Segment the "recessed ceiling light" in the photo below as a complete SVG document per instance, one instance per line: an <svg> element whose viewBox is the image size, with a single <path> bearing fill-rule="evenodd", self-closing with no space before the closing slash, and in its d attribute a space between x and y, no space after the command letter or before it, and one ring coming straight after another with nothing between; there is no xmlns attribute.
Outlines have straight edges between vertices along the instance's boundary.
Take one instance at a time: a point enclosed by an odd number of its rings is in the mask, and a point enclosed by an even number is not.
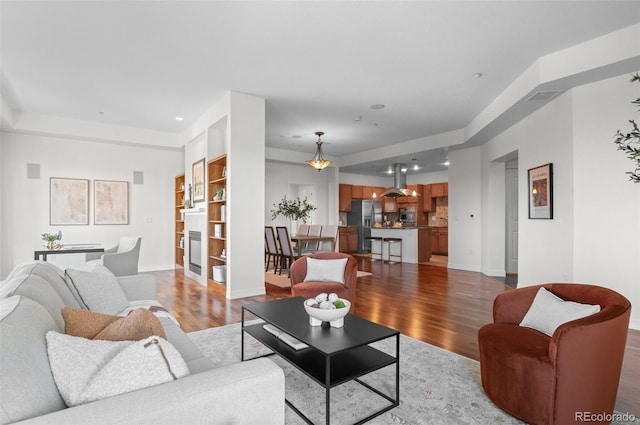
<svg viewBox="0 0 640 425"><path fill-rule="evenodd" d="M385 108L385 105L383 104L374 104L369 107L372 109L377 110Z"/></svg>
<svg viewBox="0 0 640 425"><path fill-rule="evenodd" d="M480 78L484 75L481 73L476 73L472 75L474 76L472 77L476 78Z"/></svg>
<svg viewBox="0 0 640 425"><path fill-rule="evenodd" d="M358 122L362 120L362 116L356 116L355 118L354 116L354 121Z"/></svg>
<svg viewBox="0 0 640 425"><path fill-rule="evenodd" d="M448 160L443 163L445 166L449 166L449 161Z"/></svg>
<svg viewBox="0 0 640 425"><path fill-rule="evenodd" d="M414 164L413 169L415 171L419 170L419 168L418 164Z"/></svg>
<svg viewBox="0 0 640 425"><path fill-rule="evenodd" d="M183 121L184 119L183 117L177 116L174 118L178 121Z"/></svg>

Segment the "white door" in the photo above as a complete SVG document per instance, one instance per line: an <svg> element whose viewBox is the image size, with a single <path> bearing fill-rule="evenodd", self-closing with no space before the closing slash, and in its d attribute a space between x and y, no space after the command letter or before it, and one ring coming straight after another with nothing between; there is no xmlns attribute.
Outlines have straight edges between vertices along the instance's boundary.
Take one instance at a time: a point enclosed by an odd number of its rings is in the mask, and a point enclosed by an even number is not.
<svg viewBox="0 0 640 425"><path fill-rule="evenodd" d="M506 174L506 233L506 259L505 270L507 274L518 274L518 168L510 168L510 163L507 163Z"/></svg>

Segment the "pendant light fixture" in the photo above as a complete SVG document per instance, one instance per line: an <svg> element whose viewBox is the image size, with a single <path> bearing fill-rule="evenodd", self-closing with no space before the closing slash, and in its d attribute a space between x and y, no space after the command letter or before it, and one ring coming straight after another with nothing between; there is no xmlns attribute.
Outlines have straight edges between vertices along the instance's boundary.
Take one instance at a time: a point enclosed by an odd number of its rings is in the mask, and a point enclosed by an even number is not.
<svg viewBox="0 0 640 425"><path fill-rule="evenodd" d="M318 136L317 147L316 151L312 159L305 162L318 171L320 171L330 165L332 162L324 157L322 150L322 145L321 136L325 133L320 131L314 133Z"/></svg>

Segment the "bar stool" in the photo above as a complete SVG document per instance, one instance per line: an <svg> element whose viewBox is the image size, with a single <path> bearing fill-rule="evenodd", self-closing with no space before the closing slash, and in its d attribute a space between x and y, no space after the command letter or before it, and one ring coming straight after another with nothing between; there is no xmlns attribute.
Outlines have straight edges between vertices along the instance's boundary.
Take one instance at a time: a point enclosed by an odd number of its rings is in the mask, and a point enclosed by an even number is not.
<svg viewBox="0 0 640 425"><path fill-rule="evenodd" d="M375 261L382 260L382 247L384 239L381 237L371 236L373 237L367 237L366 239L371 241L371 254L370 261ZM380 250L378 251L374 251L375 246L374 243L379 241L380 245L379 246ZM374 255L378 255L375 258Z"/></svg>
<svg viewBox="0 0 640 425"><path fill-rule="evenodd" d="M399 262L402 262L402 238L398 238L394 237L395 238L384 238L383 242L386 242L388 245L388 250L387 263L392 263L397 261L391 261L391 257L394 257L395 259L399 259ZM396 244L399 243L399 254L392 254L392 244Z"/></svg>

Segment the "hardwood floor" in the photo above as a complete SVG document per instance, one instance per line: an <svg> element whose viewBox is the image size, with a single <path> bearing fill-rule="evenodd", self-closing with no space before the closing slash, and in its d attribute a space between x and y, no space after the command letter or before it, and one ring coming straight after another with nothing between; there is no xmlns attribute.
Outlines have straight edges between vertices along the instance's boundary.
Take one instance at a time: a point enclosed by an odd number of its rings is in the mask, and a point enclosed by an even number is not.
<svg viewBox="0 0 640 425"><path fill-rule="evenodd" d="M467 272L430 265L398 264L387 264L369 261L365 258L358 258L360 270L372 272L373 275L358 278L357 301L353 314L398 330L406 335L473 359L478 360L477 330L483 325L492 321L492 306L495 296L511 288L498 280L475 272ZM267 284L267 295L230 300L184 276L182 269L153 272L157 279L160 302L175 315L186 332L238 322L241 318L241 305L282 298L290 296L290 290ZM629 330L625 357L616 406L617 411L632 413L640 418L640 331Z"/></svg>

